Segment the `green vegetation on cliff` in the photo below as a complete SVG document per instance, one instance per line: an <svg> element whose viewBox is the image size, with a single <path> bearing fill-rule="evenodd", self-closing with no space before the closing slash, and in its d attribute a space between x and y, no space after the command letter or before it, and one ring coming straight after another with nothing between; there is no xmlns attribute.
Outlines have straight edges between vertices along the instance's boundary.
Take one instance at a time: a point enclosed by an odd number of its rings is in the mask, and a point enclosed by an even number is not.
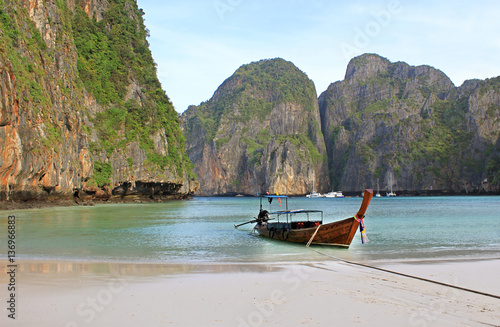
<svg viewBox="0 0 500 327"><path fill-rule="evenodd" d="M161 86L156 77L155 65L146 41L147 31L142 22L142 12L131 5L129 0L116 0L109 3L109 7L103 14L104 18L98 22L94 19L90 19L81 8L77 7L73 22L73 31L75 43L78 51L78 70L87 90L91 92L99 103L104 106L109 104L122 102L126 94L130 75L141 85L152 91L161 90Z"/></svg>
<svg viewBox="0 0 500 327"><path fill-rule="evenodd" d="M316 97L314 86L305 73L301 71L292 63L279 58L264 60L254 63L244 65L237 70L233 76L241 81L241 83L249 88L248 96L243 100L262 97L264 94L264 100L273 103L296 103L302 105L306 110L311 111L314 109L312 99ZM244 116L248 119L254 118L256 116L261 119L265 118L271 108L261 108L254 106L247 111Z"/></svg>
<svg viewBox="0 0 500 327"><path fill-rule="evenodd" d="M200 126L206 133L206 141L210 141L215 138L222 116L246 124L257 118L261 123L271 112L278 103L292 103L300 105L307 111L314 111L313 104L316 98L316 93L313 82L292 63L279 58L275 58L251 63L242 66L228 79L224 82L211 100L203 103L196 107L196 117ZM188 121L186 125L189 129L193 127Z"/></svg>
<svg viewBox="0 0 500 327"><path fill-rule="evenodd" d="M466 123L466 113L468 109L468 98L465 97L456 101L450 100L437 100L432 109L432 114L423 120L421 125L422 137L416 142L412 142L408 145L410 157L404 159L415 164L425 162L432 163L425 167L424 172L430 173L448 189L453 189L455 186L460 184L461 169L465 168L470 169L478 163L472 164L471 160L468 155L468 146L472 139L472 135L466 131L465 127Z"/></svg>
<svg viewBox="0 0 500 327"><path fill-rule="evenodd" d="M22 8L18 10L16 5L11 4L8 6L2 1L0 1L0 56L6 56L7 61L12 65L13 72L15 73L16 92L17 98L22 99L25 105L32 109L35 114L41 113L48 116L53 115L50 96L42 86L44 82L48 77L47 73L40 64L40 60L50 62L53 51L48 49L46 44L42 39L41 35L34 22L29 19L26 14L26 9ZM53 120L45 122L45 138L37 140L41 143L39 145L51 150L53 149L57 151L57 145L62 143L60 127ZM61 80L53 81L59 85L64 85ZM57 46L61 42L58 39Z"/></svg>
<svg viewBox="0 0 500 327"><path fill-rule="evenodd" d="M92 93L100 105L108 109L97 114L94 120L100 144L109 157L115 149L123 149L130 142L137 141L145 152L149 163L163 169L168 168L180 177L186 170L192 179L192 165L184 151L184 139L179 127L179 118L156 76L155 64L146 40L148 32L143 23L142 12L132 0L115 0L110 3L101 20L92 19L78 6L73 19L73 32L78 54L78 70L86 89ZM156 151L152 138L162 127L165 131L168 145L168 155L162 155ZM132 90L133 95L127 96L132 81L141 88Z"/></svg>
<svg viewBox="0 0 500 327"><path fill-rule="evenodd" d="M113 171L112 166L108 163L104 163L100 161L95 161L94 164L94 179L96 186L101 187L110 183L111 182L111 178Z"/></svg>
<svg viewBox="0 0 500 327"><path fill-rule="evenodd" d="M75 189L85 190L87 186L101 186L108 184L113 188L130 181L145 181L162 186L161 196L179 197L195 191L197 183L193 181L192 165L186 153L184 139L180 129L180 119L157 79L155 65L147 42L148 32L143 23L143 11L138 9L136 0L18 1L0 0L0 97L3 103L0 107L0 125L9 127L0 129L2 159L0 165L0 200L72 196ZM141 194L142 189L133 191Z"/></svg>
<svg viewBox="0 0 500 327"><path fill-rule="evenodd" d="M494 156L493 158L489 159L487 163L486 164L486 169L488 176L489 181L492 186L497 189L500 189L500 156Z"/></svg>

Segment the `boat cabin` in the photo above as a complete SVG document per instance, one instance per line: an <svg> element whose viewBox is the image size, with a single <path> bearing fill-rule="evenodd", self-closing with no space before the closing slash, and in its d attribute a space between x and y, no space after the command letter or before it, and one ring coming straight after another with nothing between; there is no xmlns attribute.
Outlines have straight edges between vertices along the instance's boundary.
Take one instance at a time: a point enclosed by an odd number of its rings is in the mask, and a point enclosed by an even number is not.
<svg viewBox="0 0 500 327"><path fill-rule="evenodd" d="M267 219L262 222L277 230L285 230L309 228L318 226L323 223L323 210L306 210L304 209L288 210L288 196L280 195L263 195L260 199L260 211L259 216L268 215ZM284 202L285 210L272 211L272 202L276 199L282 206L282 199ZM263 210L263 199L267 199L269 203L269 210ZM267 222L270 220L277 220L273 222Z"/></svg>

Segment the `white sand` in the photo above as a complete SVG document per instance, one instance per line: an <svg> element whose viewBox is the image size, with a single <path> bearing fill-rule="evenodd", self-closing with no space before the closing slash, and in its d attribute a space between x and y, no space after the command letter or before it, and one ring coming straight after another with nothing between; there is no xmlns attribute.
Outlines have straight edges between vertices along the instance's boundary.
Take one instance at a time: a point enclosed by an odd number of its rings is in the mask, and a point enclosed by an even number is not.
<svg viewBox="0 0 500 327"><path fill-rule="evenodd" d="M461 326L500 326L500 300L383 272L336 262L269 265L235 264L197 266L181 265L54 263L32 263L20 263L16 282L18 286L17 320L8 319L6 309L0 310L0 326L190 326L196 327L219 326ZM500 295L500 260L445 263L394 264L382 267ZM7 303L7 278L5 265L0 265L0 303Z"/></svg>

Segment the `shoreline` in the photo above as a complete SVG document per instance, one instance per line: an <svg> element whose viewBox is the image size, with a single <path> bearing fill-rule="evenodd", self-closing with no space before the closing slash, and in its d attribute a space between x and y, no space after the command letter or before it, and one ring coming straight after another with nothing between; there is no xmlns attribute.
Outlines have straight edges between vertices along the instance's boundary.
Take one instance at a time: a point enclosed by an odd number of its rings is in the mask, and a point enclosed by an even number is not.
<svg viewBox="0 0 500 327"><path fill-rule="evenodd" d="M183 261L179 260L165 261L153 260L147 261L131 260L112 260L101 258L92 259L84 258L39 258L16 256L17 265L26 271L32 272L37 271L45 273L60 273L81 271L87 273L98 272L125 271L130 267L142 267L146 270L167 275L171 274L175 275L205 273L260 272L277 271L289 266L298 265L307 265L337 263L368 268L371 267L389 270L393 267L406 267L431 266L479 264L486 262L498 262L498 269L500 269L500 257L461 257L390 259L359 260L334 257L320 252L321 256L315 258L300 260L248 261L209 261L189 260ZM7 264L6 260L0 263L0 275L5 271ZM0 255L6 257L6 253Z"/></svg>
<svg viewBox="0 0 500 327"><path fill-rule="evenodd" d="M57 199L49 198L45 200L37 200L15 201L11 200L7 201L0 201L0 211L28 210L33 209L40 209L58 207L80 207L101 205L114 204L137 204L160 203L175 201L183 201L192 199L192 196L186 196L182 195L182 196L170 198L157 198L153 199L142 197L136 197L122 198L118 197L107 200L98 200L80 201L75 198L71 198Z"/></svg>
<svg viewBox="0 0 500 327"><path fill-rule="evenodd" d="M432 281L439 281L439 278L445 278L448 283L451 277L460 277L481 287L484 292L492 292L500 297L500 286L493 277L497 278L500 267L500 258L472 258L460 260L454 259L449 259L410 261L384 261L355 262L342 260L270 262L196 262L175 263L120 261L113 262L97 261L50 260L35 259L25 260L17 258L16 263L17 271L26 277L33 278L56 275L60 277L64 275L76 277L84 275L95 277L113 275L140 277L176 277L201 274L228 274L251 273L266 273L284 271L291 267L300 266L318 267L338 264L370 272L375 272L384 274L407 275L401 278L426 278ZM9 264L5 261L0 264L0 283L4 282L2 278L8 273Z"/></svg>
<svg viewBox="0 0 500 327"><path fill-rule="evenodd" d="M203 270L210 270L210 267L223 266L221 267L242 266L285 266L298 264L300 265L328 263L340 263L349 264L350 262L363 265L380 267L393 266L407 266L453 264L462 264L482 262L498 261L500 266L500 257L454 257L410 259L382 259L357 261L343 258L336 258L326 255L325 260L311 260L297 261L293 260L289 261L232 261L173 261L169 262L155 261L115 260L96 259L96 260L83 259L51 258L25 258L18 256L15 258L19 265L60 265L113 266L142 265L156 267L175 267L179 266L188 267L197 267ZM0 262L0 269L6 265L6 261ZM0 255L6 256L5 252Z"/></svg>
<svg viewBox="0 0 500 327"><path fill-rule="evenodd" d="M48 197L45 199L19 200L4 200L0 201L0 211L37 209L57 207L71 207L90 206L112 204L135 204L160 203L172 201L190 200L196 197L205 198L205 197L222 198L231 198L236 196L232 194L224 195L214 195L210 196L190 194L192 195L180 195L165 197L156 197L152 199L148 197L138 196L130 196L123 198L119 196L114 196L106 200L83 200L72 197L54 198ZM396 197L437 197L442 196L459 197L500 196L500 192L494 192L484 193L476 192L472 193L438 191L432 192L416 191L414 192L400 191ZM359 192L344 192L347 198L359 196ZM305 195L291 195L291 197L305 197ZM255 195L244 195L244 197L255 197ZM386 198L384 195L382 198Z"/></svg>
<svg viewBox="0 0 500 327"><path fill-rule="evenodd" d="M0 322L7 322L7 326L133 326L140 324L147 326L291 326L302 325L306 326L355 325L368 323L372 326L400 325L445 326L467 325L474 326L489 325L494 326L500 321L499 300L422 281L333 261L319 262L263 264L228 263L207 265L74 263L57 261L45 262L18 262L18 319L14 322L7 320L5 309ZM500 285L496 282L500 260L480 261L382 265L383 267L440 280L445 280L480 289L486 287L500 297ZM0 284L6 284L5 261L0 264ZM1 290L2 299L7 295Z"/></svg>

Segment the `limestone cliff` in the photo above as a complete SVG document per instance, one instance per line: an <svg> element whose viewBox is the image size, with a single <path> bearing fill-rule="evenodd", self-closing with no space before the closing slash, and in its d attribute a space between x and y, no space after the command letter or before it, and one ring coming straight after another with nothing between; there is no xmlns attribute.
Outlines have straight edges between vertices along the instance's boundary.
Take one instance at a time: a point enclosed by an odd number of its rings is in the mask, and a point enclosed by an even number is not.
<svg viewBox="0 0 500 327"><path fill-rule="evenodd" d="M135 1L125 0L96 1L92 0L65 0L57 1L27 0L15 1L5 0L0 3L0 200L69 199L76 193L81 199L91 197L109 198L113 193L118 196L133 194L147 196L181 197L194 192L196 187L180 130L178 117L158 81L146 39L147 31L143 25L142 14Z"/></svg>
<svg viewBox="0 0 500 327"><path fill-rule="evenodd" d="M333 187L348 191L359 191L366 187L403 191L432 190L455 191L480 191L499 188L500 150L499 142L500 130L500 88L499 78L483 81L475 80L466 82L460 87L455 87L451 81L443 72L428 66L414 67L402 62L391 63L386 59L374 54L366 54L351 60L346 71L345 79L331 84L319 97L322 128L325 138Z"/></svg>
<svg viewBox="0 0 500 327"><path fill-rule="evenodd" d="M315 87L312 81L291 63L279 58L255 62L241 67L218 88L210 100L197 106L191 106L183 115L183 129L186 139L188 155L194 164L200 187L199 195L255 194L266 191L283 194L304 194L313 190L325 191L329 184L327 171L326 152L322 134Z"/></svg>

